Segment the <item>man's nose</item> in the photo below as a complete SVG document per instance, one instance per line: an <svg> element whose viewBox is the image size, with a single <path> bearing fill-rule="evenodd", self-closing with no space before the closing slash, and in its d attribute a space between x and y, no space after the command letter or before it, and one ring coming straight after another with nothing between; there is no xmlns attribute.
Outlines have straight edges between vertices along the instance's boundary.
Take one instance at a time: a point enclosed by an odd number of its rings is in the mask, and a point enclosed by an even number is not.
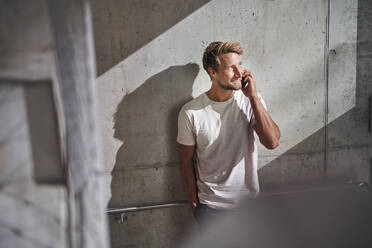
<svg viewBox="0 0 372 248"><path fill-rule="evenodd" d="M235 76L241 78L239 77L243 77L242 76L243 71L241 69L237 68L235 71Z"/></svg>

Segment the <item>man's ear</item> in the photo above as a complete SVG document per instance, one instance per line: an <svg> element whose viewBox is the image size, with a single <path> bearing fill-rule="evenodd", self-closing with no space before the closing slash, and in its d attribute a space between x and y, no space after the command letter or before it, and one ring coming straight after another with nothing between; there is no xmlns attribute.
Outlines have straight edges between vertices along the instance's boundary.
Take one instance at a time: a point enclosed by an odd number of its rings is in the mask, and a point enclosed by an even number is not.
<svg viewBox="0 0 372 248"><path fill-rule="evenodd" d="M214 78L216 74L216 72L212 67L208 67L208 72L211 78Z"/></svg>

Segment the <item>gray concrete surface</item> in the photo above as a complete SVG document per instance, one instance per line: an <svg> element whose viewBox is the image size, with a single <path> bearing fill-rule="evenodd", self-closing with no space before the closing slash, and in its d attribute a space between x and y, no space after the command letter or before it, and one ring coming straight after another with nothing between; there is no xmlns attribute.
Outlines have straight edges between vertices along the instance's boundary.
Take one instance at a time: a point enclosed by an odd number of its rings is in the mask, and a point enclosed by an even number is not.
<svg viewBox="0 0 372 248"><path fill-rule="evenodd" d="M201 65L202 51L212 40L239 40L246 52L242 57L244 65L254 72L258 88L265 100L272 116L281 128L282 136L279 148L273 151L268 151L259 146L260 179L263 190L278 189L286 184L312 182L323 183L337 178L368 181L371 157L371 133L368 133L367 98L371 93L370 72L371 56L371 3L365 0L355 1L204 1L194 1L189 5L181 3L174 5L166 1L143 1L139 4L123 3L111 0L101 1L95 0L93 4L93 18L95 37L100 107L100 123L103 135L107 192L111 192L109 207L130 206L138 204L152 204L184 198L177 169L176 120L179 107L185 102L207 90L211 84ZM150 235L154 230L165 228L160 220L153 222L146 218L134 217L138 219L118 225L111 223L112 247L171 247L175 244L171 239ZM168 214L172 218L183 218L186 224L192 216L186 209L180 208ZM124 238L133 223L142 228L142 232L133 233L137 240ZM151 212L151 219L159 219L163 212L155 210ZM169 235L176 239L180 232L171 229ZM185 232L192 232L194 225L184 225Z"/></svg>
<svg viewBox="0 0 372 248"><path fill-rule="evenodd" d="M118 223L118 219L114 216L110 216L110 229L116 231L111 233L111 247L181 247L193 234L187 232L185 227L195 227L195 221L190 217L189 208L165 208L163 209L152 210L137 212L127 213L124 219L124 223Z"/></svg>

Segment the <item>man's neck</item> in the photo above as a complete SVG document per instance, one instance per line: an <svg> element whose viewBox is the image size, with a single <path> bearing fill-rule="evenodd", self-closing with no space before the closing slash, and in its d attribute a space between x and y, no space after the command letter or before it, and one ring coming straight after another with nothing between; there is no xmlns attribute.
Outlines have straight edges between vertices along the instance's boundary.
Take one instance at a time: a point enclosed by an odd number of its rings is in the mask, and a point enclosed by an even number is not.
<svg viewBox="0 0 372 248"><path fill-rule="evenodd" d="M215 85L216 84L212 83L212 87L206 93L209 99L210 99L217 102L222 102L226 101L232 97L233 97L234 93L234 90L227 90Z"/></svg>

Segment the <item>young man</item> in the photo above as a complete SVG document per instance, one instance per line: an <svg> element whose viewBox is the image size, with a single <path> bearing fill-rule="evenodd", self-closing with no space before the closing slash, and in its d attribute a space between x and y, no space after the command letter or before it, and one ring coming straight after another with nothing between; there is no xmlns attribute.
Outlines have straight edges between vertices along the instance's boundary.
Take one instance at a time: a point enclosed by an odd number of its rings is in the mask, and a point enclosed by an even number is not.
<svg viewBox="0 0 372 248"><path fill-rule="evenodd" d="M242 68L242 63L240 57L243 51L238 42L226 41L228 42L212 42L205 50L203 57L203 66L211 78L212 84L210 90L184 105L179 113L177 142L179 143L180 159L180 169L182 182L193 212L198 222L204 217L212 217L221 210L233 209L243 197L259 191L259 187L257 171L257 148L255 143L253 130L257 133L260 141L267 149L274 149L279 145L280 131L278 127L266 110L265 103L256 90L256 84L252 72ZM194 153L196 157L195 172L194 167ZM242 84L247 86L243 89Z"/></svg>

